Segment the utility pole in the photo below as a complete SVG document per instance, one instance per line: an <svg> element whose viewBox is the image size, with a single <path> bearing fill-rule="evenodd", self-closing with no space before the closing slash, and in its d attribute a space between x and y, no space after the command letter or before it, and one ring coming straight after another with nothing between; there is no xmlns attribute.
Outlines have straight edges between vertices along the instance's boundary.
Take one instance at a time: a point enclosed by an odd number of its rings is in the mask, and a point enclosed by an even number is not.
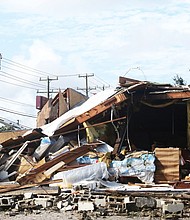
<svg viewBox="0 0 190 220"><path fill-rule="evenodd" d="M44 78L44 79L40 77L40 79L38 80L43 81L47 81L47 97L49 100L50 95L50 82L54 80L58 80L58 77L54 78L49 78L49 76L46 77L48 78ZM36 91L39 93L44 93L42 92ZM51 92L52 93L53 93L53 89Z"/></svg>
<svg viewBox="0 0 190 220"><path fill-rule="evenodd" d="M86 91L86 95L88 98L88 92L93 89L97 89L95 88L90 88L88 85L88 77L90 77L94 76L93 72L92 74L87 74L87 73L84 75L79 75L79 77L81 77L85 78L86 84L85 88L78 88L77 86L77 90L85 90Z"/></svg>

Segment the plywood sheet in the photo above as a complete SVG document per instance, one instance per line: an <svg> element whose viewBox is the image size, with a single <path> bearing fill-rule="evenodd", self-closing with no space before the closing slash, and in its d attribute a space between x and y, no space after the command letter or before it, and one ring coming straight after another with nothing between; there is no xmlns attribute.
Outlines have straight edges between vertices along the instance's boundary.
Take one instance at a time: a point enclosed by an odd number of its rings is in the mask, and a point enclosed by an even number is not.
<svg viewBox="0 0 190 220"><path fill-rule="evenodd" d="M156 148L155 151L155 155L156 159L155 163L156 167L155 176L155 182L162 182L179 181L180 177L179 169L180 159L180 149L178 148Z"/></svg>

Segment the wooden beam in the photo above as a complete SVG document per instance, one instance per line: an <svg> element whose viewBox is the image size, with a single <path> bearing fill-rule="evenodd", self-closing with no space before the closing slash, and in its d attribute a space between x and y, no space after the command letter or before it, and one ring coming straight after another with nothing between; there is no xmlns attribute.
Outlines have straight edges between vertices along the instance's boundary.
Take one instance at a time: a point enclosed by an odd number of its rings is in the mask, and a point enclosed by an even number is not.
<svg viewBox="0 0 190 220"><path fill-rule="evenodd" d="M57 186L50 186L52 187L45 186L42 186L38 187L24 188L22 189L21 187L17 187L17 189L15 186L14 190L12 190L2 193L1 191L1 195L12 196L24 195L26 193L30 193L34 195L59 195L60 193L60 188Z"/></svg>
<svg viewBox="0 0 190 220"><path fill-rule="evenodd" d="M109 98L105 101L96 106L88 111L65 123L65 124L55 131L55 135L71 130L75 129L78 125L83 123L84 122L85 122L97 115L107 110L113 106L111 105L117 105L123 102L129 98L129 96L125 95L124 92L120 92L115 95Z"/></svg>
<svg viewBox="0 0 190 220"><path fill-rule="evenodd" d="M86 112L82 114L77 117L76 118L76 122L77 120L78 124L80 124L86 121L103 112L112 107L112 105L117 105L129 98L123 93L119 93L114 96L110 98L104 102L100 104Z"/></svg>
<svg viewBox="0 0 190 220"><path fill-rule="evenodd" d="M190 99L190 91L179 91L181 92L177 91L179 92L171 92L159 93L155 93L146 95L145 101L146 100L151 100L149 101L158 100L164 100L179 99Z"/></svg>

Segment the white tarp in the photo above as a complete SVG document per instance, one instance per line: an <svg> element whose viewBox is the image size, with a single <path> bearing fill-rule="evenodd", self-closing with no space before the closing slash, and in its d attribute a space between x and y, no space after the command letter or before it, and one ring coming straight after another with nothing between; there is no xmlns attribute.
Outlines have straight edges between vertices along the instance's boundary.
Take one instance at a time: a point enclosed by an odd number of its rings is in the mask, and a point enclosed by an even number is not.
<svg viewBox="0 0 190 220"><path fill-rule="evenodd" d="M58 173L53 176L53 180L60 179L62 179L63 180L62 185L63 187L67 187L73 185L71 184L77 183L82 181L86 181L104 179L108 179L109 175L108 173L106 164L103 162L99 162L101 163L97 163L89 165L83 167L77 168L71 170L60 172Z"/></svg>
<svg viewBox="0 0 190 220"><path fill-rule="evenodd" d="M107 99L116 93L116 91L112 89L110 89L97 93L97 94L92 96L85 102L80 106L74 108L70 110L52 122L46 125L43 125L41 128L43 133L49 136L52 136L57 129L62 125L73 118L74 118L88 111Z"/></svg>

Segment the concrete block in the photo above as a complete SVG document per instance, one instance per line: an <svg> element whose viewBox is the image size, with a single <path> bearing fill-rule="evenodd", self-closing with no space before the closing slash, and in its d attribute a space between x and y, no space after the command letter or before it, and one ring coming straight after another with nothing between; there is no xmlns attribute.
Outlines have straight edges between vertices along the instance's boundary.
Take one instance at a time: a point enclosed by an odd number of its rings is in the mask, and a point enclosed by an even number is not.
<svg viewBox="0 0 190 220"><path fill-rule="evenodd" d="M12 206L12 205L14 201L13 197L1 197L0 200L0 206L3 207L8 207Z"/></svg>
<svg viewBox="0 0 190 220"><path fill-rule="evenodd" d="M156 207L156 200L154 198L148 197L138 197L135 199L136 205L136 206L141 208L146 207L152 208Z"/></svg>
<svg viewBox="0 0 190 220"><path fill-rule="evenodd" d="M100 207L105 207L106 205L106 198L96 198L95 197L94 202L97 207L102 206Z"/></svg>
<svg viewBox="0 0 190 220"><path fill-rule="evenodd" d="M71 205L66 206L68 207L64 207L60 210L67 211L72 211L73 210L73 206Z"/></svg>
<svg viewBox="0 0 190 220"><path fill-rule="evenodd" d="M93 202L89 201L78 201L78 211L93 211L94 210L94 206Z"/></svg>
<svg viewBox="0 0 190 220"><path fill-rule="evenodd" d="M25 200L21 200L17 201L15 208L19 210L26 209L31 209L36 207L36 205L34 199L23 199Z"/></svg>
<svg viewBox="0 0 190 220"><path fill-rule="evenodd" d="M53 205L53 201L48 198L35 198L35 204L43 207L44 208L52 207Z"/></svg>
<svg viewBox="0 0 190 220"><path fill-rule="evenodd" d="M62 206L62 201L58 201L57 204L57 208L60 209L64 206Z"/></svg>
<svg viewBox="0 0 190 220"><path fill-rule="evenodd" d="M161 199L156 199L156 208L162 208L163 202L163 200Z"/></svg>
<svg viewBox="0 0 190 220"><path fill-rule="evenodd" d="M24 198L27 199L31 199L33 197L33 193L29 192L25 193L24 194Z"/></svg>
<svg viewBox="0 0 190 220"><path fill-rule="evenodd" d="M126 204L122 203L107 203L107 207L115 211L116 212L120 212L126 209Z"/></svg>
<svg viewBox="0 0 190 220"><path fill-rule="evenodd" d="M163 213L170 212L168 213L173 213L182 212L184 208L184 204L180 202L179 203L175 203L165 204L162 206L162 209Z"/></svg>
<svg viewBox="0 0 190 220"><path fill-rule="evenodd" d="M131 203L130 197L128 196L126 197L124 197L124 203L126 204Z"/></svg>
<svg viewBox="0 0 190 220"><path fill-rule="evenodd" d="M116 203L121 204L119 203L124 203L124 197L110 196L108 196L107 199L108 203Z"/></svg>

